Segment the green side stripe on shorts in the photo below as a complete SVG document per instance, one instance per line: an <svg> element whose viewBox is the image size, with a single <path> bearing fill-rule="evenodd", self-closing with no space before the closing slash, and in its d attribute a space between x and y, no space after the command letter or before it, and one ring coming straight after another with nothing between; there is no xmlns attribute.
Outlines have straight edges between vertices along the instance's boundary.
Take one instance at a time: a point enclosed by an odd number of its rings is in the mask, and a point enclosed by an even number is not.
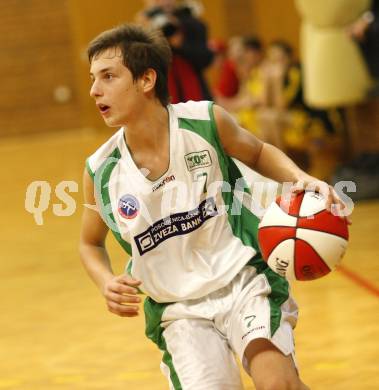
<svg viewBox="0 0 379 390"><path fill-rule="evenodd" d="M132 265L132 259L130 259L127 264L125 271L127 273L130 275L131 275Z"/></svg>
<svg viewBox="0 0 379 390"><path fill-rule="evenodd" d="M283 277L275 273L271 268L267 267L264 273L271 287L271 292L268 297L270 304L270 314L271 332L271 336L273 336L279 327L280 325L282 313L281 309L281 305L289 298L289 284L287 280Z"/></svg>
<svg viewBox="0 0 379 390"><path fill-rule="evenodd" d="M147 297L144 303L144 307L146 326L145 335L150 339L163 351L163 356L162 360L168 367L170 371L170 378L175 390L182 390L182 387L176 371L174 367L171 354L168 352L166 343L163 334L164 329L161 325L162 316L165 309L170 303L158 303L149 297Z"/></svg>
<svg viewBox="0 0 379 390"><path fill-rule="evenodd" d="M105 221L105 222L112 232L117 240L125 251L131 256L132 254L131 245L122 238L120 232L116 223L114 215L112 211L109 192L109 181L113 170L117 164L121 156L121 154L118 148L116 148L96 171L94 175L94 184L97 192L101 210L101 214Z"/></svg>
<svg viewBox="0 0 379 390"><path fill-rule="evenodd" d="M128 274L128 275L132 277L132 272L133 260L134 259L130 258L125 268L125 270L124 272ZM137 289L137 293L140 294L144 295L144 294L138 286L137 287L133 287Z"/></svg>
<svg viewBox="0 0 379 390"><path fill-rule="evenodd" d="M269 268L266 262L262 259L260 254L258 254L249 261L248 265L254 266L256 269L258 275L263 273L266 277L271 287L271 291L268 297L270 305L270 318L271 338L275 333L280 325L282 312L281 311L281 306L289 297L289 284L287 280L283 277L279 275Z"/></svg>

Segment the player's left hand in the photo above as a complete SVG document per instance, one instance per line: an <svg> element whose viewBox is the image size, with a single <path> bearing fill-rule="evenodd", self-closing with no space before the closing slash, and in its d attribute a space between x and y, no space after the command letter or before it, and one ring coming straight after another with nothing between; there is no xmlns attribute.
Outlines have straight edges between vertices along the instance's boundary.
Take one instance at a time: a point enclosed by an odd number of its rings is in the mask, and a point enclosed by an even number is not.
<svg viewBox="0 0 379 390"><path fill-rule="evenodd" d="M291 189L291 193L298 193L304 191L304 190L317 192L321 194L324 198L326 202L325 206L328 211L335 215L345 219L349 225L352 223L350 215L345 215L344 211L346 211L346 205L341 199L333 187L327 183L318 179L310 177L309 179L299 181L294 184Z"/></svg>

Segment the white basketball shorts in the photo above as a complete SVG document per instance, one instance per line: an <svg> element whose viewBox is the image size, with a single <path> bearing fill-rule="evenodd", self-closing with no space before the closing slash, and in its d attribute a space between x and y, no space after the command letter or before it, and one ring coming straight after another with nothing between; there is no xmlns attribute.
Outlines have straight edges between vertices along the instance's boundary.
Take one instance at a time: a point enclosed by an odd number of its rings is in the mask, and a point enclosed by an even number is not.
<svg viewBox="0 0 379 390"><path fill-rule="evenodd" d="M248 362L244 356L245 349L252 340L259 338L269 339L284 355L294 354L293 330L297 320L297 305L289 295L289 286L286 280L264 266L258 274L256 266L246 265L228 286L199 299L169 304L159 304L149 298L145 300L146 335L155 342L163 352L161 368L168 380L171 390L239 390L243 388L234 355L238 355L246 371Z"/></svg>

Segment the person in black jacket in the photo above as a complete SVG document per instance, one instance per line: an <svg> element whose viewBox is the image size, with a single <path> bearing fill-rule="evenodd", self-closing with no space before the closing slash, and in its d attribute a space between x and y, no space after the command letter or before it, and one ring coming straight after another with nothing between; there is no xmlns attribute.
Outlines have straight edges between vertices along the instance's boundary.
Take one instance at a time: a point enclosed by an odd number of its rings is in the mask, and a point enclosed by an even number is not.
<svg viewBox="0 0 379 390"><path fill-rule="evenodd" d="M214 54L208 46L207 35L207 27L202 21L195 16L193 11L188 5L177 6L173 13L180 22L184 37L183 43L181 47L177 48L178 52L192 64L197 74L203 90L203 98L210 101L212 98L209 88L202 72L213 62Z"/></svg>
<svg viewBox="0 0 379 390"><path fill-rule="evenodd" d="M376 80L379 80L379 0L372 0L371 9L365 12L349 27L348 31L351 37L357 40L359 43L371 74Z"/></svg>
<svg viewBox="0 0 379 390"><path fill-rule="evenodd" d="M214 56L214 52L208 47L207 26L197 17L195 9L184 2L177 4L175 0L154 0L148 2L147 7L137 15L137 22L142 24L160 28L166 36L171 33L173 23L179 26L183 38L180 45L172 46L173 54L181 57L191 65L197 77L200 84L202 96L202 100L212 100L212 96L207 82L204 76L204 70L212 63Z"/></svg>

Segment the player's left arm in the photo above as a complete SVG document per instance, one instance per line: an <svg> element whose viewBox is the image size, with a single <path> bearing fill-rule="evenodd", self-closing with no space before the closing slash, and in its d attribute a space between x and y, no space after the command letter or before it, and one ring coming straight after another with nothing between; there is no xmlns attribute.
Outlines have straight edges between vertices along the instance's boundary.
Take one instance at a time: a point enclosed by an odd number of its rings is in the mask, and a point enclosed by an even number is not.
<svg viewBox="0 0 379 390"><path fill-rule="evenodd" d="M257 172L264 176L281 183L288 182L293 183L292 191L298 192L307 188L320 192L326 198L326 206L329 211L333 205L338 205L343 210L345 206L332 186L308 174L301 169L285 154L275 146L265 143L249 132L238 125L233 117L222 108L214 104L213 109L220 140L225 151L228 155L239 160Z"/></svg>

